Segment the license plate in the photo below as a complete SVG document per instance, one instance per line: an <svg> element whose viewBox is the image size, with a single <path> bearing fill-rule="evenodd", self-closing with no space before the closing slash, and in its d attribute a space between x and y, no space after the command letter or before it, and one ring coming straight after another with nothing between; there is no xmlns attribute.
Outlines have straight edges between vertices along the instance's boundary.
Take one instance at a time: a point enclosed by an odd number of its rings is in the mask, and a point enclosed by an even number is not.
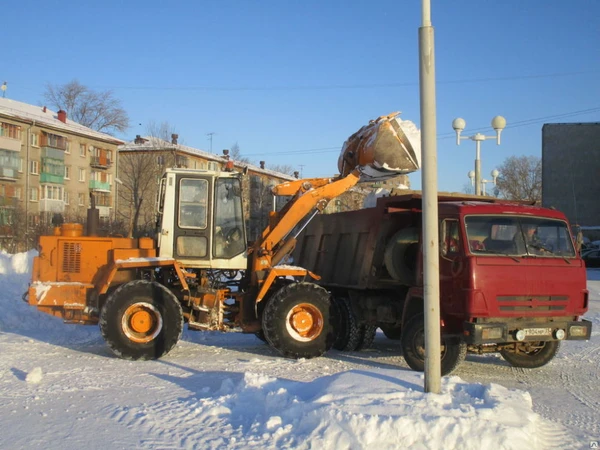
<svg viewBox="0 0 600 450"><path fill-rule="evenodd" d="M549 328L525 328L524 331L526 336L543 336L550 335L551 333L551 329Z"/></svg>

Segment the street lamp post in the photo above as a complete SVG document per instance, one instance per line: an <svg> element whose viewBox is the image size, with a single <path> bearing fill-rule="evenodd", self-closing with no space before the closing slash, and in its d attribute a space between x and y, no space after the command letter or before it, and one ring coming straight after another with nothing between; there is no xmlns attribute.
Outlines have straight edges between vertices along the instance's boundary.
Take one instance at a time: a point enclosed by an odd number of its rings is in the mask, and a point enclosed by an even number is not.
<svg viewBox="0 0 600 450"><path fill-rule="evenodd" d="M499 175L499 171L495 169L491 171L492 180L489 180L481 179L481 191L483 196L487 196L486 189L486 184L489 183L493 183L493 185L496 185L497 178ZM475 172L473 171L469 171L468 176L471 180L471 184L474 185Z"/></svg>
<svg viewBox="0 0 600 450"><path fill-rule="evenodd" d="M500 138L502 130L505 128L506 124L505 118L501 116L495 116L490 123L496 132L496 136L487 136L480 133L477 133L471 136L461 136L462 131L466 128L466 124L465 120L461 118L457 118L452 122L452 126L455 130L457 139L455 144L460 145L460 140L469 139L475 141L476 147L475 172L474 170L476 195L481 195L481 165L480 156L481 142L488 139L496 139L497 145L500 145Z"/></svg>

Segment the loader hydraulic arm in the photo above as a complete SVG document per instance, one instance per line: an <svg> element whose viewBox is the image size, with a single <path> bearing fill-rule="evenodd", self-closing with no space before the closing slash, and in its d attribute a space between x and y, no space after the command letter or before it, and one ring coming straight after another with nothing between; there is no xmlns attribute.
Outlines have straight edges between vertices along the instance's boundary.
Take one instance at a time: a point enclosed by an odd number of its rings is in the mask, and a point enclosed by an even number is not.
<svg viewBox="0 0 600 450"><path fill-rule="evenodd" d="M277 264L295 248L295 237L286 238L293 229L312 211L316 214L324 209L330 200L337 197L350 189L360 181L360 171L356 169L344 177L307 179L281 184L272 189L274 194L282 196L293 195L293 197L279 213L273 213L269 226L264 230L260 239L256 241L252 250L253 272L269 269Z"/></svg>

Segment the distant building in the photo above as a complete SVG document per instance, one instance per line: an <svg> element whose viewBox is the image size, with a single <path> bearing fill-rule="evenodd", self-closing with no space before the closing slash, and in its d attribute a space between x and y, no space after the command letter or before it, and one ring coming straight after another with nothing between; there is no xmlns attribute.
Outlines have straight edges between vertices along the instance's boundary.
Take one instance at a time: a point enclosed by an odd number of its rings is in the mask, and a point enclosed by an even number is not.
<svg viewBox="0 0 600 450"><path fill-rule="evenodd" d="M148 180L148 188L143 194L147 200L142 203L135 234L150 234L154 227L154 211L159 179L165 169L171 167L216 171L223 170L229 158L228 151L224 150L222 156L177 143L180 136L173 134L170 141L155 137L143 137L139 135L132 141L120 146L118 150L119 158L119 179L125 184L119 185L118 218L126 223L130 223L134 212L131 188L134 166L143 163L134 155L142 155L145 166L144 176L152 178ZM271 193L271 187L284 182L296 180L296 177L267 169L263 160L259 166L234 161L234 170L247 172L247 176L243 178L244 202L248 239L255 240L267 225L270 211L281 209L288 199L276 198Z"/></svg>
<svg viewBox="0 0 600 450"><path fill-rule="evenodd" d="M600 226L600 123L570 123L544 124L542 128L542 204L546 207L554 207L566 214L571 224L578 224L582 226Z"/></svg>
<svg viewBox="0 0 600 450"><path fill-rule="evenodd" d="M117 147L124 142L107 134L96 131L69 120L65 111L55 112L43 106L36 106L0 97L0 238L1 244L11 241L44 223L48 223L55 213L60 213L68 220L85 217L90 201L90 195L94 195L101 219L107 221L113 214L114 202L113 187L115 168L113 164Z"/></svg>

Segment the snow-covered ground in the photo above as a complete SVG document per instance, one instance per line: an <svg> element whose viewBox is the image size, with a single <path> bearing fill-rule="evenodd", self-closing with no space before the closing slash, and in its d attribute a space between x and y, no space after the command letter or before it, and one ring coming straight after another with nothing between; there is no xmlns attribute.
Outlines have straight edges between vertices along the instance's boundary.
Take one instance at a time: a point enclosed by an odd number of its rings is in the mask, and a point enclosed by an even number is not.
<svg viewBox="0 0 600 450"><path fill-rule="evenodd" d="M588 270L591 308L587 316L595 325L591 342L565 342L558 357L548 366L531 371L512 368L496 355L470 356L452 377L444 378L442 395L423 394L423 375L409 370L402 358L398 343L378 334L373 350L362 352L330 352L326 357L298 361L282 359L254 336L237 333L185 332L182 340L172 352L159 361L134 362L117 359L104 344L97 327L69 325L41 313L20 301L29 281L29 266L33 253L14 255L0 254L0 449L190 448L207 449L219 448L382 449L412 448L459 449L501 448L505 449L590 448L590 441L600 441L600 270Z"/></svg>

